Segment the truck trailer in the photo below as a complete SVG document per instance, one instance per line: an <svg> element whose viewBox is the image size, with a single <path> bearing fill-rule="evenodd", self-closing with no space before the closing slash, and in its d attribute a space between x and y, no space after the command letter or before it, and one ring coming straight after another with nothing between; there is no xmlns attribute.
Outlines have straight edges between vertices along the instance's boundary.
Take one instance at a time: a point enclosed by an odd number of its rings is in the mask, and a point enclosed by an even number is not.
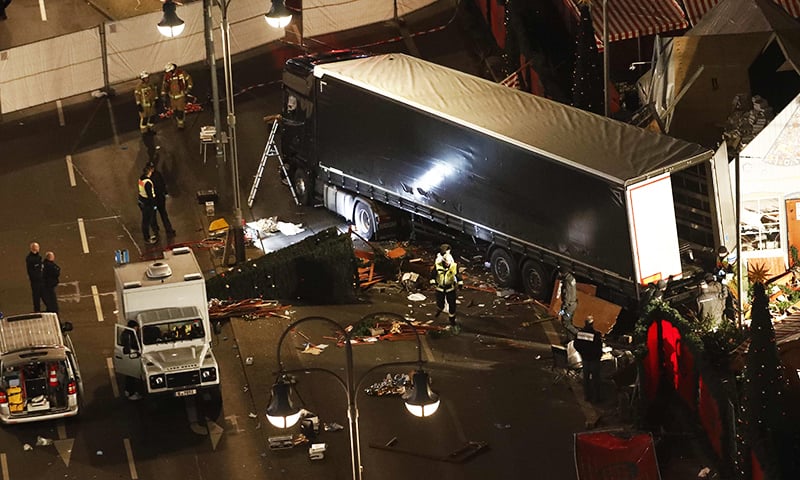
<svg viewBox="0 0 800 480"><path fill-rule="evenodd" d="M599 285L598 294L614 301L638 300L643 287L662 280L687 278L700 272L703 258L710 260L724 240L719 206L732 206L726 160L709 149L594 114L404 54L371 55L343 50L289 58L284 68L281 151L299 202L318 203L350 220L362 236L372 238L382 228L396 225L404 212L414 221L432 222L484 242L494 278L501 287L522 287L535 298L548 299L557 268L573 272L580 279ZM717 178L720 168L726 176Z"/></svg>

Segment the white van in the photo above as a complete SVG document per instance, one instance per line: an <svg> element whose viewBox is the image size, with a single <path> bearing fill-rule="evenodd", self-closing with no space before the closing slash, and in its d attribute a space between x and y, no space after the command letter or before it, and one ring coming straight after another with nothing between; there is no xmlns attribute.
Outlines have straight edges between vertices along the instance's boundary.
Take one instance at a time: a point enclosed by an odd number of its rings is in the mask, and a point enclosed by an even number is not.
<svg viewBox="0 0 800 480"><path fill-rule="evenodd" d="M11 424L54 419L77 415L83 389L77 360L68 332L72 330L72 324L66 321L62 326L56 313L33 313L0 318L0 423Z"/></svg>

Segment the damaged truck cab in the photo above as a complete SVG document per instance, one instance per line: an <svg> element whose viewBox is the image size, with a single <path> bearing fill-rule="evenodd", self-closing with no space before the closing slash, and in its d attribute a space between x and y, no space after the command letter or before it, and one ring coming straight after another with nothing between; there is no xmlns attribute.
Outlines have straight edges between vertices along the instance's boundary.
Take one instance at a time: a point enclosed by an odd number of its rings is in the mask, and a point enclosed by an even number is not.
<svg viewBox="0 0 800 480"><path fill-rule="evenodd" d="M117 373L142 381L147 395L162 394L180 397L196 395L203 392L219 397L219 368L211 346L212 340L204 278L193 252L188 247L180 247L164 253L164 258L158 261L121 264L115 267L116 290L120 304L118 321L115 326L114 367Z"/></svg>

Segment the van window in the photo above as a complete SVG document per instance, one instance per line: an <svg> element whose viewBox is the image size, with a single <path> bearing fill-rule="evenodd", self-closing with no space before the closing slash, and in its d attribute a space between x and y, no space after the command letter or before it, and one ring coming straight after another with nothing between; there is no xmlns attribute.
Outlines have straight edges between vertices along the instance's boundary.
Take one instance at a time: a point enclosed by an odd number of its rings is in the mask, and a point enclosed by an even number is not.
<svg viewBox="0 0 800 480"><path fill-rule="evenodd" d="M205 333L201 319L189 319L180 321L156 324L144 325L142 333L142 341L146 345L189 340L204 338Z"/></svg>

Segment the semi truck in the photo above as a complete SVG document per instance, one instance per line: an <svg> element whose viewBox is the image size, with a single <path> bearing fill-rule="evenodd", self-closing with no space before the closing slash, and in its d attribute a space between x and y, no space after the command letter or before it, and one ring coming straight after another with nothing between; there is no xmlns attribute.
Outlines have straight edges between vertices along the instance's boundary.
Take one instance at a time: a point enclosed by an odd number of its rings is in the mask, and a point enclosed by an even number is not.
<svg viewBox="0 0 800 480"><path fill-rule="evenodd" d="M114 268L117 298L120 303L115 331L113 364L116 372L140 383L142 392L148 395L187 397L202 394L218 402L220 384L218 364L212 349L212 339L204 277L192 250L187 247L178 247L165 252L159 260L117 264Z"/></svg>
<svg viewBox="0 0 800 480"><path fill-rule="evenodd" d="M405 54L369 55L361 52L342 50L295 57L285 62L280 150L299 202L319 204L351 221L360 234L368 238L406 218L465 234L484 244L495 281L502 287L522 287L535 298L548 299L557 270L572 271L579 279L598 285L598 295L617 302L638 301L644 288L663 280L679 281L696 275L735 229L726 159L708 149L511 88ZM720 213L722 206L730 210L724 218Z"/></svg>

